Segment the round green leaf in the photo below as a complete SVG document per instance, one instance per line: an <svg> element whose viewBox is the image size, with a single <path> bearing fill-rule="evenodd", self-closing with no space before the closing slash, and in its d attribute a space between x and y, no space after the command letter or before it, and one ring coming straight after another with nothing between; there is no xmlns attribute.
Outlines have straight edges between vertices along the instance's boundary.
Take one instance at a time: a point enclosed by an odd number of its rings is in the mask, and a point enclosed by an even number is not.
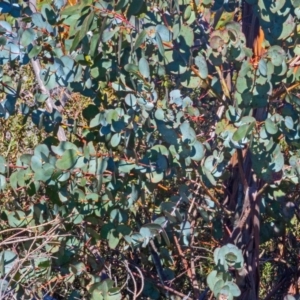
<svg viewBox="0 0 300 300"><path fill-rule="evenodd" d="M90 292L92 295L92 300L100 300L107 299L107 295L109 290L114 287L114 282L110 279L105 279L105 280L93 284L90 288Z"/></svg>
<svg viewBox="0 0 300 300"><path fill-rule="evenodd" d="M140 228L140 232L139 232L141 235L142 236L145 238L152 238L154 234L147 226L144 226Z"/></svg>
<svg viewBox="0 0 300 300"><path fill-rule="evenodd" d="M48 161L48 157L50 152L48 146L44 144L39 144L36 148L35 146L34 152L34 156L41 158L44 162L47 161Z"/></svg>
<svg viewBox="0 0 300 300"><path fill-rule="evenodd" d="M36 171L34 175L34 179L37 180L46 181L50 179L55 169L56 168L52 165L48 163L47 163L43 165L43 167Z"/></svg>
<svg viewBox="0 0 300 300"><path fill-rule="evenodd" d="M121 134L119 133L115 133L112 137L110 141L112 147L117 147L119 144L121 140Z"/></svg>
<svg viewBox="0 0 300 300"><path fill-rule="evenodd" d="M285 124L285 125L288 129L293 130L294 128L294 122L291 116L286 116L284 120Z"/></svg>
<svg viewBox="0 0 300 300"><path fill-rule="evenodd" d="M192 146L191 152L191 156L190 156L192 160L197 161L201 161L204 156L205 152L205 148L201 142L196 140Z"/></svg>
<svg viewBox="0 0 300 300"><path fill-rule="evenodd" d="M194 43L194 32L192 28L190 26L186 25L182 25L180 32L180 36L184 39L185 42L188 47L192 47Z"/></svg>
<svg viewBox="0 0 300 300"><path fill-rule="evenodd" d="M237 257L234 253L230 252L225 255L225 259L229 266L230 264L230 266L234 265L235 261L236 263Z"/></svg>
<svg viewBox="0 0 300 300"><path fill-rule="evenodd" d="M189 122L185 121L180 126L180 130L182 134L182 141L189 141L189 143L193 143L194 142L196 138L196 134L193 128L191 127L190 126Z"/></svg>
<svg viewBox="0 0 300 300"><path fill-rule="evenodd" d="M105 115L102 113L98 113L96 116L91 119L89 125L91 128L99 126L101 123L101 125L105 125L106 124Z"/></svg>
<svg viewBox="0 0 300 300"><path fill-rule="evenodd" d="M5 211L5 212L7 216L9 225L12 227L22 227L26 225L32 220L33 216L32 214L26 215L23 211L19 210L16 210L12 212L8 211Z"/></svg>
<svg viewBox="0 0 300 300"><path fill-rule="evenodd" d="M157 25L156 27L156 31L159 35L162 40L168 42L172 41L172 34L166 26L162 25Z"/></svg>
<svg viewBox="0 0 300 300"><path fill-rule="evenodd" d="M271 46L268 50L268 54L270 58L273 65L276 66L281 66L283 61L285 57L285 52L280 46L274 45L276 46Z"/></svg>
<svg viewBox="0 0 300 300"><path fill-rule="evenodd" d="M296 23L294 21L294 16L293 18L292 14L289 14L287 18L283 24L282 25L282 30L280 36L278 38L279 40L283 40L289 37L292 33L293 32L296 25Z"/></svg>
<svg viewBox="0 0 300 300"><path fill-rule="evenodd" d="M278 132L278 128L272 120L268 118L268 119L265 120L265 128L267 132L268 133L272 135L276 134Z"/></svg>
<svg viewBox="0 0 300 300"><path fill-rule="evenodd" d="M25 47L26 47L34 41L36 37L36 32L31 28L27 28L29 29L25 29L22 34L21 39L21 44Z"/></svg>
<svg viewBox="0 0 300 300"><path fill-rule="evenodd" d="M37 171L41 169L42 167L42 163L41 158L36 156L32 156L31 161L31 169L36 172Z"/></svg>
<svg viewBox="0 0 300 300"><path fill-rule="evenodd" d="M127 105L131 107L136 105L137 101L137 99L135 95L130 93L126 95L125 98L125 102Z"/></svg>
<svg viewBox="0 0 300 300"><path fill-rule="evenodd" d="M226 284L229 288L230 293L235 297L239 297L241 294L241 292L238 286L233 282L226 282Z"/></svg>
<svg viewBox="0 0 300 300"><path fill-rule="evenodd" d="M56 161L56 167L61 170L67 170L72 168L76 163L79 156L77 151L73 149L68 149L70 150L66 150L61 158Z"/></svg>
<svg viewBox="0 0 300 300"><path fill-rule="evenodd" d="M159 108L155 111L155 114L154 115L157 120L159 120L164 121L165 119L165 114L163 109Z"/></svg>
<svg viewBox="0 0 300 300"><path fill-rule="evenodd" d="M13 269L17 262L18 258L17 253L16 255L13 251L7 250L0 252L1 273L4 271L4 272L5 273L0 275L2 276L6 275Z"/></svg>
<svg viewBox="0 0 300 300"><path fill-rule="evenodd" d="M115 249L119 243L120 239L118 235L116 230L114 229L112 229L108 234L107 238L108 240L109 247L112 249Z"/></svg>
<svg viewBox="0 0 300 300"><path fill-rule="evenodd" d="M153 183L157 183L163 180L164 176L163 172L158 173L155 171L150 172L152 173L146 173L146 177Z"/></svg>
<svg viewBox="0 0 300 300"><path fill-rule="evenodd" d="M113 121L118 121L119 119L119 114L117 110L116 110L110 109L112 110L108 110L106 114L106 121L108 124L112 124Z"/></svg>
<svg viewBox="0 0 300 300"><path fill-rule="evenodd" d="M187 111L190 116L199 116L200 114L198 108L193 107L193 101L189 98L191 97L185 97L182 101L182 106L183 108L187 108ZM178 114L177 115L178 117Z"/></svg>
<svg viewBox="0 0 300 300"><path fill-rule="evenodd" d="M172 90L169 95L170 97L170 104L174 104L172 103L178 104L179 100L181 104L182 103L181 92L179 89L175 89L177 90Z"/></svg>
<svg viewBox="0 0 300 300"><path fill-rule="evenodd" d="M217 276L217 272L218 271L214 270L212 272L211 271L207 277L207 283L210 289L213 290L214 287L216 283L219 279Z"/></svg>
<svg viewBox="0 0 300 300"><path fill-rule="evenodd" d="M78 150L77 146L76 145L72 143L67 141L62 141L64 142L59 142L61 143L57 146L51 146L51 150L57 155L62 156L66 149L67 150L71 149Z"/></svg>
<svg viewBox="0 0 300 300"><path fill-rule="evenodd" d="M255 125L255 122L254 122L250 124L244 124L239 127L234 133L232 139L234 141L240 141L242 140L251 132Z"/></svg>

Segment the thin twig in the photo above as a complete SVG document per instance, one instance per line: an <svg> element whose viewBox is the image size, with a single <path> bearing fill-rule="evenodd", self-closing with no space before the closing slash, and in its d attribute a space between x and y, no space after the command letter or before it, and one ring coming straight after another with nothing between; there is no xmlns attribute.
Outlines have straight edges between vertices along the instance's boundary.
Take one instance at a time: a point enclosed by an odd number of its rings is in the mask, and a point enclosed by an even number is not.
<svg viewBox="0 0 300 300"><path fill-rule="evenodd" d="M7 238L6 241L12 239L13 237L18 235L22 233L23 232L30 231L28 232L33 232L33 229L36 229L40 227L44 227L44 226L52 224L57 222L58 220L60 223L59 218L59 217L56 218L50 221L39 225L26 227L27 228L11 228L0 231L0 235L4 234L5 233L13 231L20 230L20 232L16 233L13 235Z"/></svg>
<svg viewBox="0 0 300 300"><path fill-rule="evenodd" d="M11 241L7 242L5 241L1 243L0 242L0 246L11 244L14 244L20 242L25 242L31 240L47 238L50 236L46 235L41 235L41 236L29 238L18 239ZM51 237L65 237L72 236L72 234L65 234L61 235L57 234L58 235L54 235Z"/></svg>
<svg viewBox="0 0 300 300"><path fill-rule="evenodd" d="M226 83L222 72L219 66L215 66L217 72L219 76L222 88L223 91L225 96L229 99L231 99L230 93L228 87Z"/></svg>
<svg viewBox="0 0 300 300"><path fill-rule="evenodd" d="M221 206L217 198L213 195L211 193L207 187L206 186L200 178L199 181L201 185L204 190L204 191L216 205L219 208L221 208Z"/></svg>
<svg viewBox="0 0 300 300"><path fill-rule="evenodd" d="M268 183L265 183L260 189L257 193L257 197L262 195L269 185Z"/></svg>
<svg viewBox="0 0 300 300"><path fill-rule="evenodd" d="M19 271L22 266L24 262L28 261L33 254L41 249L54 238L58 236L65 236L63 235L53 235L52 233L56 231L60 225L59 223L58 223L49 230L46 235L43 236L44 237L46 238L42 244L41 244L33 250L32 249L36 244L37 239L40 239L42 236L38 236L38 232L35 233L35 237L31 238L21 239L20 238L16 241L13 241L7 242L7 240L2 243L3 244L10 244L18 242L24 242L29 240L33 240L24 258L20 259L17 260L18 264L17 268L13 270L13 274L15 274ZM23 278L27 276L27 274L33 270L35 269L29 268L28 269L25 273L21 274L23 275L18 279L18 282L21 282ZM9 286L14 277L10 271L10 277ZM8 294L3 296L5 297L9 295ZM7 292L11 294L11 291ZM8 275L7 273L6 276Z"/></svg>
<svg viewBox="0 0 300 300"><path fill-rule="evenodd" d="M178 240L176 236L175 235L173 236L174 240L177 250L182 262L183 266L186 271L188 277L192 286L194 286L192 270L191 269L189 266L188 262L182 250Z"/></svg>
<svg viewBox="0 0 300 300"><path fill-rule="evenodd" d="M199 284L197 280L196 274L195 261L194 253L195 252L191 251L191 259L190 266L192 278L192 283L194 294L194 298L198 299L200 294L200 288ZM196 223L197 217L196 219L197 214L197 210L195 210L192 216L193 218L192 222L191 223L191 240L190 245L193 246L194 242L194 228L196 227ZM200 186L198 184L198 188L196 192L197 194Z"/></svg>
<svg viewBox="0 0 300 300"><path fill-rule="evenodd" d="M133 265L137 270L139 272L141 281L141 286L140 290L137 294L137 297L139 297L143 291L144 287L144 277L141 270L137 267L138 266Z"/></svg>
<svg viewBox="0 0 300 300"><path fill-rule="evenodd" d="M128 265L128 263L126 259L123 263L125 267L133 282L134 288L133 296L133 300L136 300L137 298L137 284L133 274Z"/></svg>

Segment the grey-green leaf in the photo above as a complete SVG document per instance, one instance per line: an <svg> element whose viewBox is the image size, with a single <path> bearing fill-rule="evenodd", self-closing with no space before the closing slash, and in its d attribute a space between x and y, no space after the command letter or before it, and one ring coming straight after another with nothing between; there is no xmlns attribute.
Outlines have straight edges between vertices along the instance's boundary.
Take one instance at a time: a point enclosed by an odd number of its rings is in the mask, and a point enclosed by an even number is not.
<svg viewBox="0 0 300 300"><path fill-rule="evenodd" d="M125 102L128 106L132 107L136 105L137 101L137 99L135 95L130 93L126 95L125 98Z"/></svg>
<svg viewBox="0 0 300 300"><path fill-rule="evenodd" d="M58 169L65 170L71 169L76 163L79 156L78 155L77 151L73 149L70 149L65 151L61 158L56 161L56 166Z"/></svg>
<svg viewBox="0 0 300 300"><path fill-rule="evenodd" d="M160 36L162 40L168 42L172 41L172 34L166 26L162 25L157 25L156 27L156 31Z"/></svg>
<svg viewBox="0 0 300 300"><path fill-rule="evenodd" d="M121 140L121 134L119 133L115 133L112 137L110 142L112 147L117 147L119 144Z"/></svg>
<svg viewBox="0 0 300 300"><path fill-rule="evenodd" d="M278 128L272 120L268 118L269 119L266 119L265 123L265 127L267 132L272 135L276 134L278 130Z"/></svg>
<svg viewBox="0 0 300 300"><path fill-rule="evenodd" d="M134 50L137 50L139 48L142 43L144 43L147 33L146 30L143 30L138 36L138 38L137 38L135 43Z"/></svg>
<svg viewBox="0 0 300 300"><path fill-rule="evenodd" d="M27 30L26 28L22 34L21 39L21 44L25 47L26 47L32 43L35 39L36 38L36 34L34 30L32 28L28 28Z"/></svg>
<svg viewBox="0 0 300 300"><path fill-rule="evenodd" d="M143 77L148 78L150 77L150 73L149 64L147 60L145 59L147 58L142 57L139 61L139 70Z"/></svg>
<svg viewBox="0 0 300 300"><path fill-rule="evenodd" d="M201 161L204 156L205 152L205 148L201 142L199 141L195 141L195 142L192 146L192 150L191 159L193 159L195 161Z"/></svg>
<svg viewBox="0 0 300 300"><path fill-rule="evenodd" d="M165 55L165 51L163 43L159 33L157 31L155 34L156 39L159 52L163 58Z"/></svg>
<svg viewBox="0 0 300 300"><path fill-rule="evenodd" d="M208 75L208 69L206 60L204 56L200 53L195 58L195 63L198 68L199 72L200 75L202 79L206 79Z"/></svg>
<svg viewBox="0 0 300 300"><path fill-rule="evenodd" d="M6 180L5 176L0 174L0 192L3 192L6 187Z"/></svg>

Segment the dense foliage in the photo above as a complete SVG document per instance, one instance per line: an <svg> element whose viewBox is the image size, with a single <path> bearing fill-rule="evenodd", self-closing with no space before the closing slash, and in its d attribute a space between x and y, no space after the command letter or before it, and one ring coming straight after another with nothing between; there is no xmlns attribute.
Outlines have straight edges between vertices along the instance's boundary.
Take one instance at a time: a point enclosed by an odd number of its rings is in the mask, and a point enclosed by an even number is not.
<svg viewBox="0 0 300 300"><path fill-rule="evenodd" d="M300 98L298 92L300 81L300 0L294 0L214 0L130 0L34 1L22 2L5 0L0 3L0 81L1 85L0 118L3 134L0 157L1 241L0 265L1 299L154 299L281 299L297 299L298 259L298 197L297 192L300 175ZM271 250L273 243L280 245L278 253ZM273 271L268 270L270 261L274 264Z"/></svg>

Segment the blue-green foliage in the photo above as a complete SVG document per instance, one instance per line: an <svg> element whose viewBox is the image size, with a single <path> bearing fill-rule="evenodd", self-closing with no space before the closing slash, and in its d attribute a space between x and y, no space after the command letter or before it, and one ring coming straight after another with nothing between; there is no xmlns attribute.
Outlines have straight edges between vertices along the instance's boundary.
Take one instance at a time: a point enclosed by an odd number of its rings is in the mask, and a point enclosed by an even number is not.
<svg viewBox="0 0 300 300"><path fill-rule="evenodd" d="M298 185L300 173L300 153L292 149L300 144L299 99L293 91L274 97L281 84L290 85L299 80L300 71L288 63L300 50L293 46L300 33L292 34L299 20L298 1L276 1L270 6L268 1L250 1L265 33L267 52L257 59L257 65L250 62L252 50L246 47L246 38L239 23L231 20L214 28L215 19L207 20L208 12L217 8L211 6L211 1L203 1L200 14L186 1L176 1L169 7L169 1L150 2L141 0L123 1L82 0L74 6L65 6L63 1L55 0L53 5L45 4L40 11L32 12L26 4L0 3L0 11L9 15L22 24L18 29L8 21L0 21L0 79L6 98L0 102L0 117L6 119L20 112L37 126L53 136L35 148L33 154L24 154L18 158L15 170L10 170L5 157L0 155L0 192L10 190L17 195L25 194L31 197L40 193L47 195L51 204L44 200L29 206L27 211L8 209L2 212L11 227L23 227L41 224L57 215L76 225L86 221L96 225L101 219L101 231L97 232L90 226L85 239L107 240L110 248L145 248L153 238L165 251L170 245L171 232L175 229L183 244L188 246L190 242L190 223L184 215L188 212L180 207L192 200L192 192L187 185L181 185L178 193L165 201L159 200L152 220L132 225L130 218L137 213L139 202L154 192L158 184L181 178L194 179L197 175L210 189L222 182L227 176L227 165L237 149L250 148L253 171L257 176L270 184L272 190L279 181L291 181ZM40 60L42 66L40 77L50 93L53 89L62 87L91 98L95 103L82 112L88 125L83 132L84 143L59 142L56 135L63 119L62 113L55 110L49 112L43 108L48 96L36 93L34 108L30 107L19 99L20 84L2 72L5 64L28 64L32 60ZM215 252L215 262L219 267L208 276L208 284L216 296L223 294L232 299L241 293L232 278L224 278L219 274L231 267L236 269L243 268L243 256L233 245L227 245ZM197 89L205 93L205 99L224 105L224 114L217 117L214 110L212 119L204 109L204 117L217 127L210 132L200 131L196 123L203 110L191 93ZM111 280L93 281L88 289L94 299L119 299L121 295ZM221 223L213 211L217 209L215 200L209 194L203 198L209 209L199 208L203 221ZM283 102L280 115L271 111L260 121L253 117L252 110L266 107L279 99ZM60 259L70 264L70 268L64 271L79 276L83 265L72 262L73 250L67 250ZM233 87L227 91L218 72L234 67ZM145 285L144 294L156 300L161 296L149 281ZM82 241L74 237L66 237L64 243L81 249ZM75 118L68 128L69 134L79 134ZM282 144L291 147L289 162L285 160ZM107 99L106 89L112 90L113 99ZM173 84L161 84L168 75ZM264 204L275 198L267 195ZM294 210L289 210L290 219ZM6 250L3 255L11 255Z"/></svg>
<svg viewBox="0 0 300 300"><path fill-rule="evenodd" d="M244 266L244 260L243 256L242 251L238 249L235 245L231 244L227 244L220 248L216 248L214 252L214 261L216 265L215 269L208 275L207 279L207 283L217 299L222 295L228 299L232 300L236 297L240 296L241 292L240 292L239 288L233 280L233 278L229 270L243 270Z"/></svg>

